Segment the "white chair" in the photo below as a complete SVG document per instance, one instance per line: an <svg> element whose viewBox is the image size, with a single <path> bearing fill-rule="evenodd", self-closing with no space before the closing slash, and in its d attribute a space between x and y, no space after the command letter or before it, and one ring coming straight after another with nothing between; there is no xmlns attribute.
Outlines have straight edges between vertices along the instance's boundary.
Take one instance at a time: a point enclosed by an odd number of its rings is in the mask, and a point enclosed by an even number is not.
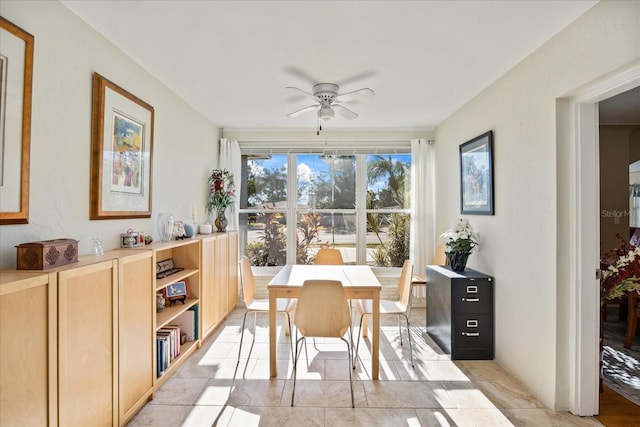
<svg viewBox="0 0 640 427"><path fill-rule="evenodd" d="M246 307L246 311L243 318L241 337L236 367L239 365L247 314L254 313L254 332L252 341L247 360L249 359L255 342L255 328L257 313L269 313L269 299L254 299L256 285L249 260L245 257L240 262L240 273L243 298ZM277 312L285 313L287 331L290 333L291 325L291 315L296 309L296 299L285 299L279 298L277 301ZM293 344L291 341L291 349L292 357L294 356L293 349Z"/></svg>
<svg viewBox="0 0 640 427"><path fill-rule="evenodd" d="M291 402L291 406L294 406L294 401L298 359L302 342L306 342L306 337L329 337L338 338L345 342L348 350L349 364L351 363L352 349L350 342L353 340L347 340L343 337L350 329L351 317L342 283L334 280L308 280L304 282L298 301L294 321L297 330L296 339L299 331L302 337L296 340L293 374L293 386ZM352 407L354 407L354 396L351 370L349 365L349 373L351 392Z"/></svg>
<svg viewBox="0 0 640 427"><path fill-rule="evenodd" d="M403 345L400 318L404 317L406 321L410 348L411 366L414 366L410 325L410 321L407 314L410 307L411 282L413 271L413 262L410 260L405 260L398 284L398 292L400 297L398 301L384 300L380 300L380 315L397 315L400 338L400 344ZM363 316L373 314L373 305L372 300L364 299L360 299L355 301L356 310L360 316L360 327L356 344L355 355L353 361L353 369L355 369L362 329Z"/></svg>

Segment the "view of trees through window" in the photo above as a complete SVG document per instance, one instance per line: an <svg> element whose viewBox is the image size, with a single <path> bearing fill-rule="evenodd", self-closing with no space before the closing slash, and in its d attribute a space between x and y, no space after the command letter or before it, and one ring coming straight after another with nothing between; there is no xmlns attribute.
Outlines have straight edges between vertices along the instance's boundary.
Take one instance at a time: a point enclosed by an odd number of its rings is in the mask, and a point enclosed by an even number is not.
<svg viewBox="0 0 640 427"><path fill-rule="evenodd" d="M317 251L323 246L340 249L345 263L354 264L364 262L376 266L400 267L409 256L410 182L411 158L410 154L341 155L291 154L289 155L243 156L243 183L240 204L240 222L245 244L245 254L254 266L279 266L288 263L309 264L314 262ZM288 172L290 168L297 171L294 175Z"/></svg>

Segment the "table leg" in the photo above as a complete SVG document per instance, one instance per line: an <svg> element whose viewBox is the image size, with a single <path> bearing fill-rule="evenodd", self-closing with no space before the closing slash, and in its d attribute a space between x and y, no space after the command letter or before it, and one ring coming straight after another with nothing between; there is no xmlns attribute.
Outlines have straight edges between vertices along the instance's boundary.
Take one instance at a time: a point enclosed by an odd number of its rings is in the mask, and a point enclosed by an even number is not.
<svg viewBox="0 0 640 427"><path fill-rule="evenodd" d="M364 316L362 319L361 333L363 338L369 337L368 336L368 328L369 316Z"/></svg>
<svg viewBox="0 0 640 427"><path fill-rule="evenodd" d="M380 324L380 292L374 292L373 299L373 320L372 331L373 335L372 352L372 380L379 380L379 346Z"/></svg>
<svg viewBox="0 0 640 427"><path fill-rule="evenodd" d="M277 357L276 348L277 344L276 339L277 323L276 325L277 305L277 301L276 294L275 290L270 290L269 293L269 349L270 371L270 377L277 377Z"/></svg>

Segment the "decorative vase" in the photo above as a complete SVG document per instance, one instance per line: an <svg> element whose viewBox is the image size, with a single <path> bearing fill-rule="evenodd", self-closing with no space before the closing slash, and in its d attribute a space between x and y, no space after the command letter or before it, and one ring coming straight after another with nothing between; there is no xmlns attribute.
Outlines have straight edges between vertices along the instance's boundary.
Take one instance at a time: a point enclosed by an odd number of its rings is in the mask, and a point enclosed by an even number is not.
<svg viewBox="0 0 640 427"><path fill-rule="evenodd" d="M217 215L215 221L215 225L217 229L218 232L225 232L228 222L225 213L226 208L222 208L218 210Z"/></svg>
<svg viewBox="0 0 640 427"><path fill-rule="evenodd" d="M461 272L465 270L466 265L470 252L445 252L450 266L453 271Z"/></svg>
<svg viewBox="0 0 640 427"><path fill-rule="evenodd" d="M158 232L161 242L169 242L172 237L174 225L174 219L172 215L168 213L159 213L157 217L157 226Z"/></svg>
<svg viewBox="0 0 640 427"><path fill-rule="evenodd" d="M165 307L165 300L162 292L156 294L156 312L163 312L163 311Z"/></svg>

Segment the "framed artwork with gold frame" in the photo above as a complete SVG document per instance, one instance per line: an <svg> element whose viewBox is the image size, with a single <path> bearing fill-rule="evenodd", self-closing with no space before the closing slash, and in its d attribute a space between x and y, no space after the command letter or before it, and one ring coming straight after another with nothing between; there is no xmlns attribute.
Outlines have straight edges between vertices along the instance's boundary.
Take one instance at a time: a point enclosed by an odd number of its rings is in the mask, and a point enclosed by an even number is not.
<svg viewBox="0 0 640 427"><path fill-rule="evenodd" d="M154 118L154 108L148 104L99 74L93 73L93 86L90 213L90 220L130 218L151 218L152 169L152 157Z"/></svg>
<svg viewBox="0 0 640 427"><path fill-rule="evenodd" d="M0 224L27 224L29 217L30 150L34 36L0 16L0 185Z"/></svg>

